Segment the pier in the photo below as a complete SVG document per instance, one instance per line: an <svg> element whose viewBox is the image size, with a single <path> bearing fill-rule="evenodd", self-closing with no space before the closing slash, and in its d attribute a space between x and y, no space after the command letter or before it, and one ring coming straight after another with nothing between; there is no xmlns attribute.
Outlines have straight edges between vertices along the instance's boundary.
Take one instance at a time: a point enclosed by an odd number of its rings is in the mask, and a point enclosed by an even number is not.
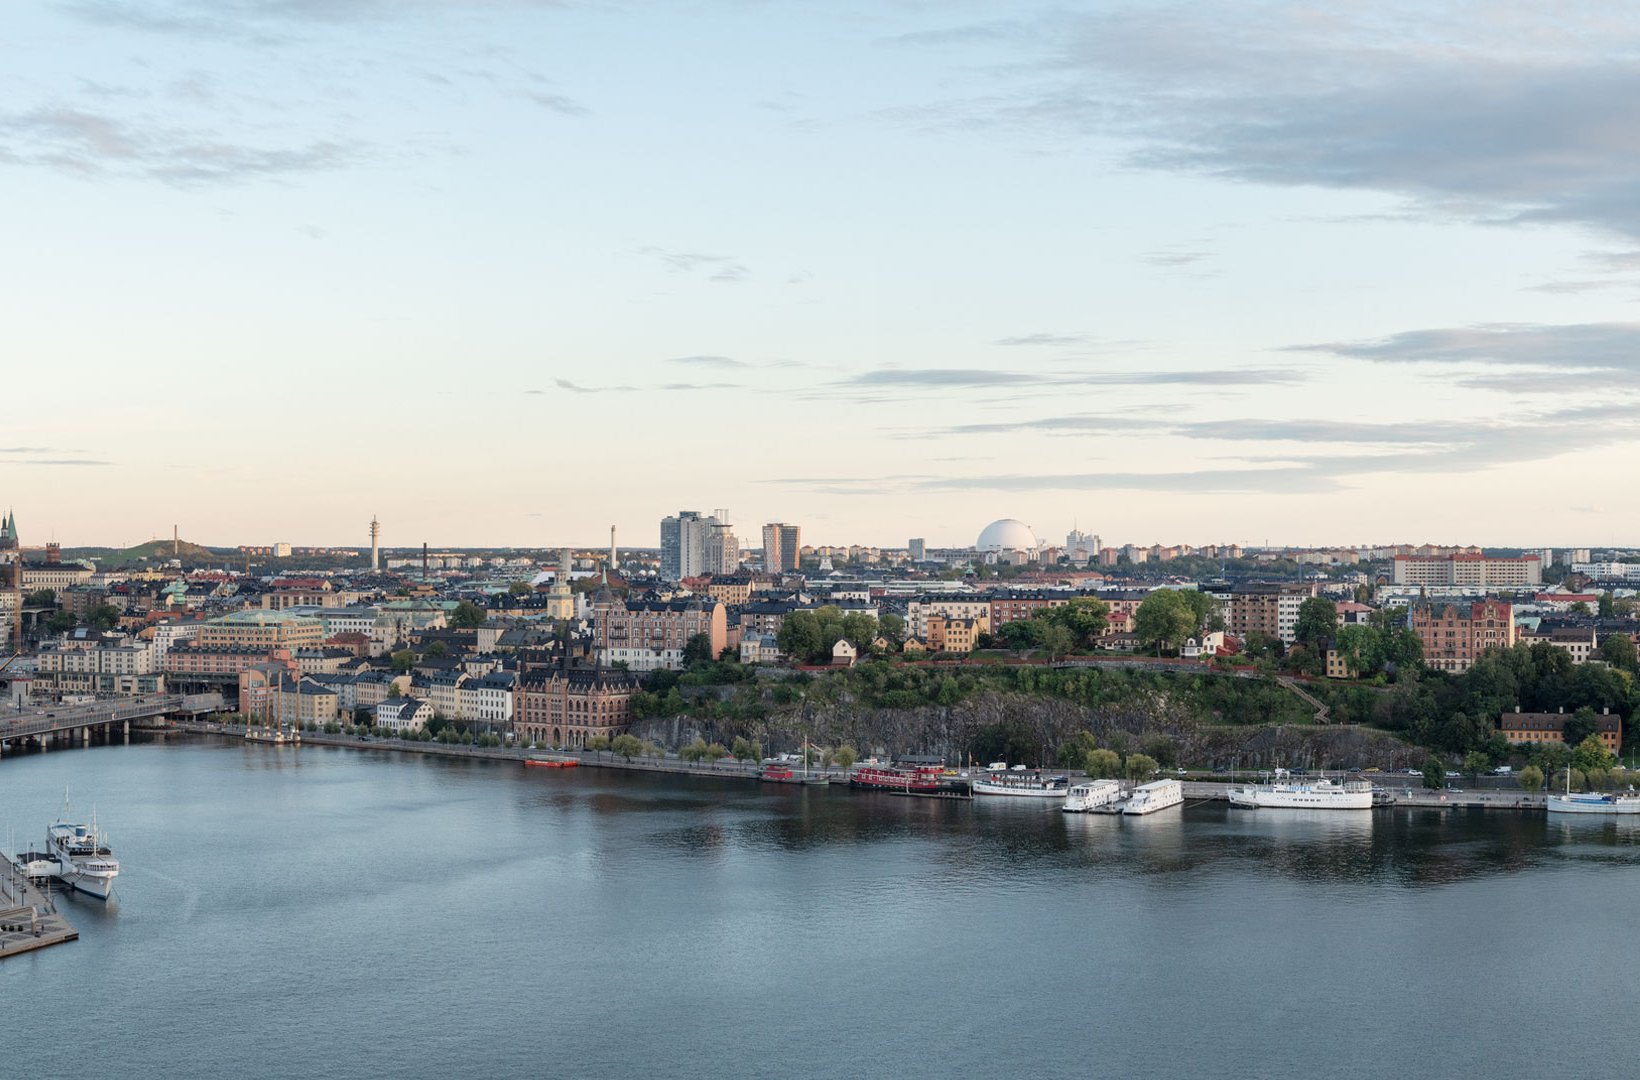
<svg viewBox="0 0 1640 1080"><path fill-rule="evenodd" d="M0 959L75 940L79 937L77 930L56 909L54 901L25 877L20 869L6 856L0 856Z"/></svg>

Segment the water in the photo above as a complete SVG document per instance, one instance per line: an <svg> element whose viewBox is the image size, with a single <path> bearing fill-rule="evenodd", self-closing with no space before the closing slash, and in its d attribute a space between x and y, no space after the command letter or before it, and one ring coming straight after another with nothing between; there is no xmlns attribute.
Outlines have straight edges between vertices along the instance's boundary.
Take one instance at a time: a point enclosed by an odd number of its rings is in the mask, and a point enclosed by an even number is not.
<svg viewBox="0 0 1640 1080"><path fill-rule="evenodd" d="M1065 815L1046 807L989 800L960 804L586 769L567 771L313 747L298 750L202 741L47 753L0 762L0 821L35 842L71 782L77 811L95 807L124 865L115 902L66 901L81 941L0 962L7 1035L0 1073L81 1068L63 1056L109 1061L112 1078L573 1076L578 1077L917 1077L966 1071L1005 1075L1345 1076L1522 1077L1626 1070L1625 1015L1635 977L1624 945L1640 911L1640 826L1524 815L1404 811L1331 816L1198 805L1141 819Z"/></svg>

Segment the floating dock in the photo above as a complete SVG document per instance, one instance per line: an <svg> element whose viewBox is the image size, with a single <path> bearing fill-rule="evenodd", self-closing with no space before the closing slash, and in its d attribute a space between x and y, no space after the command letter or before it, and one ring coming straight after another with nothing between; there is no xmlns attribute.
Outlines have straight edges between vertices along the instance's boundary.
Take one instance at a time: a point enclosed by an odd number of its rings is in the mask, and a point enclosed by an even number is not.
<svg viewBox="0 0 1640 1080"><path fill-rule="evenodd" d="M56 909L55 904L43 891L34 885L8 857L0 855L0 959L78 939L78 933Z"/></svg>

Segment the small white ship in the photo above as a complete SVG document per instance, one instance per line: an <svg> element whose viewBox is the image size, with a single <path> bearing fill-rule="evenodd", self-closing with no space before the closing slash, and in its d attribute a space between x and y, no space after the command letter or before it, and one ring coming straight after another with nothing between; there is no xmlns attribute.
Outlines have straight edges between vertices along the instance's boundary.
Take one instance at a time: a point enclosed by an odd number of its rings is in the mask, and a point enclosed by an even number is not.
<svg viewBox="0 0 1640 1080"><path fill-rule="evenodd" d="M1228 796L1231 806L1253 808L1285 808L1359 810L1371 809L1373 802L1372 784L1362 781L1348 781L1340 783L1324 778L1313 780L1292 779L1286 770L1277 770L1275 782L1267 784L1250 784L1229 789Z"/></svg>
<svg viewBox="0 0 1640 1080"><path fill-rule="evenodd" d="M994 767L984 778L975 778L972 783L973 794L977 795L1064 799L1069 785L1068 777L1061 775L1046 775L1039 771L1028 771L1017 767L1013 770L999 770Z"/></svg>
<svg viewBox="0 0 1640 1080"><path fill-rule="evenodd" d="M1552 795L1547 798L1546 809L1550 813L1613 815L1625 815L1640 814L1640 794L1567 793L1562 795Z"/></svg>
<svg viewBox="0 0 1640 1080"><path fill-rule="evenodd" d="M1140 815L1152 813L1183 803L1182 783L1175 779L1162 779L1136 788L1123 806L1122 813L1129 815Z"/></svg>
<svg viewBox="0 0 1640 1080"><path fill-rule="evenodd" d="M55 877L64 884L105 901L112 893L114 878L120 873L120 866L97 827L95 813L89 826L69 821L67 796L65 791L64 816L48 828L45 856L56 861Z"/></svg>
<svg viewBox="0 0 1640 1080"><path fill-rule="evenodd" d="M1062 810L1068 813L1084 813L1110 807L1122 798L1122 790L1118 781L1111 779L1096 779L1069 787Z"/></svg>

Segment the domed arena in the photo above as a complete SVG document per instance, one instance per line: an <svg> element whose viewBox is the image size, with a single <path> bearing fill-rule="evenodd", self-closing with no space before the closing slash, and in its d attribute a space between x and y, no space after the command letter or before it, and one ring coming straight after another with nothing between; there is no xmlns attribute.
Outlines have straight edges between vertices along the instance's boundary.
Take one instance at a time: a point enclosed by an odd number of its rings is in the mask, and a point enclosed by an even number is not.
<svg viewBox="0 0 1640 1080"><path fill-rule="evenodd" d="M975 546L980 551L1035 550L1040 544L1029 526L1019 520L1010 518L997 520L986 526L979 536Z"/></svg>

